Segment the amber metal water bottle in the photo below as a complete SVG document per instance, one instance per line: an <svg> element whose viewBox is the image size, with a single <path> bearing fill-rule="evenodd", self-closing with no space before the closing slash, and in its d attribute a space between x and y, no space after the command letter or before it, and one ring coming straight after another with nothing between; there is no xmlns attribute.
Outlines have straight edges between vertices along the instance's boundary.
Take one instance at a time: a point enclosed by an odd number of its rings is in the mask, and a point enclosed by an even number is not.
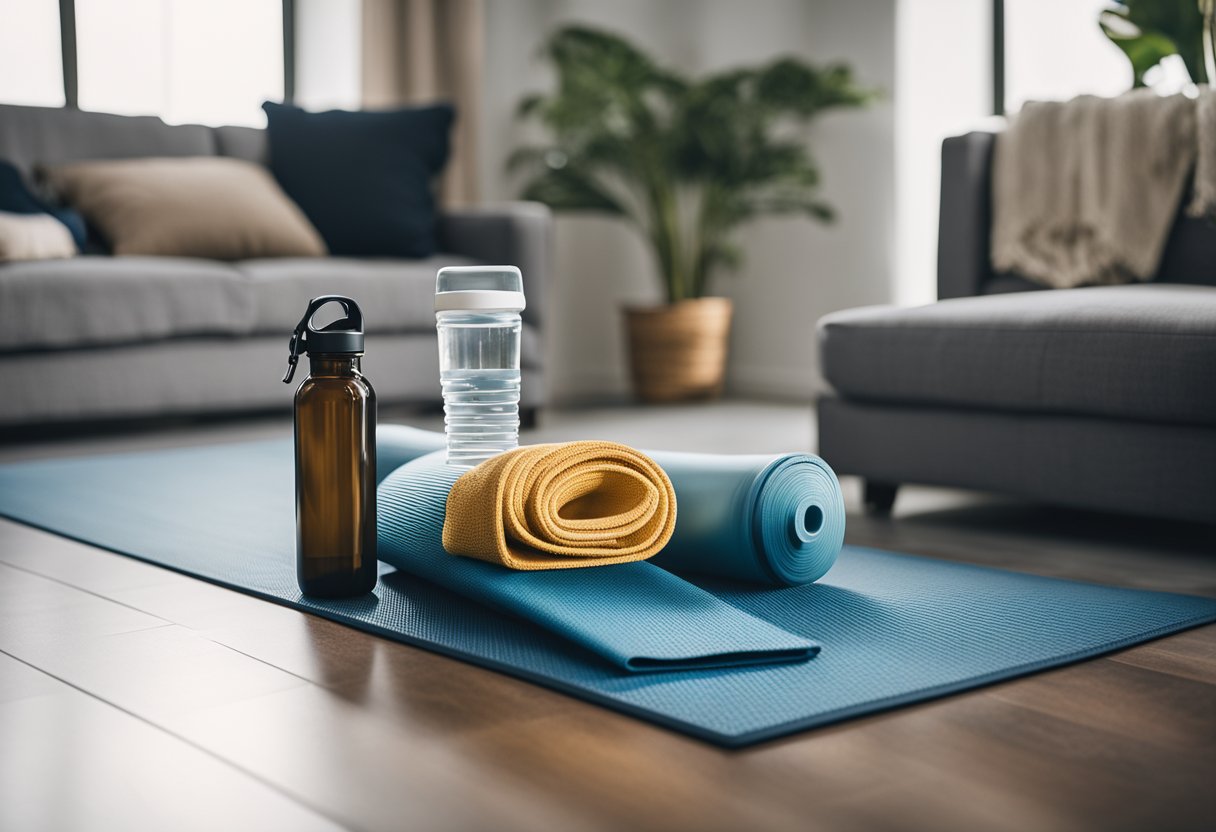
<svg viewBox="0 0 1216 832"><path fill-rule="evenodd" d="M308 353L310 371L295 393L295 471L298 583L303 594L324 597L350 597L372 591L377 581L376 533L376 398L373 388L361 372L360 361L364 351L363 315L351 298L329 294L311 300L289 343L289 367L283 383L291 382L300 353ZM341 305L346 316L318 329L312 321L319 310L332 302Z"/></svg>

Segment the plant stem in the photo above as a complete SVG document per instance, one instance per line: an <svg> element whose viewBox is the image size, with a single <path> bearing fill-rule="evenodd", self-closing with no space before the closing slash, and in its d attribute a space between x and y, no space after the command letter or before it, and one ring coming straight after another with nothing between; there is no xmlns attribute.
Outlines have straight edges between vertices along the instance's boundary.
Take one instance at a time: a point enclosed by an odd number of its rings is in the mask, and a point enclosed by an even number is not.
<svg viewBox="0 0 1216 832"><path fill-rule="evenodd" d="M651 233L659 269L665 285L668 303L675 303L688 297L688 288L685 283L678 218L674 196L661 175L651 178L648 189L650 198L653 227Z"/></svg>

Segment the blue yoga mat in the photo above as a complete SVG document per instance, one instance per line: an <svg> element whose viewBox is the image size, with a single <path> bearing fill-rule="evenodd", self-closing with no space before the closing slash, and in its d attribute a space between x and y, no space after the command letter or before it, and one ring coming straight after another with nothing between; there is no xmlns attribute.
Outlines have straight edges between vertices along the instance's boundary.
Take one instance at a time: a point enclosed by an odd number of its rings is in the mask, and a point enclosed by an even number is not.
<svg viewBox="0 0 1216 832"><path fill-rule="evenodd" d="M800 585L813 582L828 572L842 547L845 529L845 510L838 481L827 463L813 455L796 453L776 455L732 455L647 451L670 476L677 498L677 525L671 541L651 562L675 573L696 573L773 585ZM445 447L445 434L399 425L381 426L377 439L379 482L405 463Z"/></svg>
<svg viewBox="0 0 1216 832"><path fill-rule="evenodd" d="M1095 586L846 546L830 573L814 585L777 588L707 576L693 579L700 588L739 610L823 647L816 659L801 663L643 674L628 672L554 632L385 566L374 596L352 601L317 601L301 598L295 585L291 445L285 440L0 466L0 514L46 529L386 636L521 677L725 746L737 746L1083 659L1216 619L1216 600Z"/></svg>
<svg viewBox="0 0 1216 832"><path fill-rule="evenodd" d="M633 672L722 667L806 660L818 652L820 646L803 637L794 635L746 613L649 562L636 562L584 569L515 571L487 562L448 554L441 543L448 492L465 469L445 464L446 452L440 451L417 459L393 471L378 487L379 523L378 556L382 561L478 602L511 612L584 647L617 666Z"/></svg>
<svg viewBox="0 0 1216 832"><path fill-rule="evenodd" d="M760 455L722 455L668 452L649 452L670 477L677 496L677 526L671 542L651 562L676 572L705 574L773 585L797 586L818 580L831 569L844 542L845 510L840 487L833 470L820 458L807 454Z"/></svg>

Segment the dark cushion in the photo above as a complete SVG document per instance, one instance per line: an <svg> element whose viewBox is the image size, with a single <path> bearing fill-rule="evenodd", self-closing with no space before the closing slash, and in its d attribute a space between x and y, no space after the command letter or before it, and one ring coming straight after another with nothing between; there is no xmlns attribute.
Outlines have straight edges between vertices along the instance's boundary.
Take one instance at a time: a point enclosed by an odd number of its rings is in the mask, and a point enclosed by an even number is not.
<svg viewBox="0 0 1216 832"><path fill-rule="evenodd" d="M915 308L869 307L835 313L820 321L821 363L825 378L846 398L875 402L942 405L1010 411L1072 414L1216 425L1216 287L1148 283L1144 284L1030 292L953 299Z"/></svg>
<svg viewBox="0 0 1216 832"><path fill-rule="evenodd" d="M69 208L52 206L39 198L31 192L24 181L20 171L9 162L0 160L0 212L30 215L46 213L54 217L66 226L72 235L78 249L83 249L86 242L86 228L84 219L79 213Z"/></svg>
<svg viewBox="0 0 1216 832"><path fill-rule="evenodd" d="M298 203L322 235L331 253L338 256L426 257L436 250L436 209L431 184L448 158L450 129L455 113L448 105L387 111L309 113L301 109L267 102L263 105L268 117L269 166L286 192Z"/></svg>
<svg viewBox="0 0 1216 832"><path fill-rule="evenodd" d="M1188 217L1184 211L1180 210L1167 242L1155 280L1159 282L1216 285L1216 223L1212 219ZM1189 194L1184 200L1184 204L1190 199Z"/></svg>

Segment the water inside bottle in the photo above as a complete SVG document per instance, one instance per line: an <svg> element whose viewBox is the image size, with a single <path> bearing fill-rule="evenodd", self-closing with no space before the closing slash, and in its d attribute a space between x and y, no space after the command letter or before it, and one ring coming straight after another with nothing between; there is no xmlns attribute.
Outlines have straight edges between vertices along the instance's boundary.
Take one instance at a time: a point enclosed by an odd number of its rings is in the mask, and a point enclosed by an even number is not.
<svg viewBox="0 0 1216 832"><path fill-rule="evenodd" d="M448 462L452 464L472 465L518 446L520 386L519 351L520 322L517 313L481 313L459 312L442 314L439 326L441 380L448 442Z"/></svg>
<svg viewBox="0 0 1216 832"><path fill-rule="evenodd" d="M518 447L520 383L520 372L516 369L454 369L441 372L449 463L474 465L496 454Z"/></svg>

